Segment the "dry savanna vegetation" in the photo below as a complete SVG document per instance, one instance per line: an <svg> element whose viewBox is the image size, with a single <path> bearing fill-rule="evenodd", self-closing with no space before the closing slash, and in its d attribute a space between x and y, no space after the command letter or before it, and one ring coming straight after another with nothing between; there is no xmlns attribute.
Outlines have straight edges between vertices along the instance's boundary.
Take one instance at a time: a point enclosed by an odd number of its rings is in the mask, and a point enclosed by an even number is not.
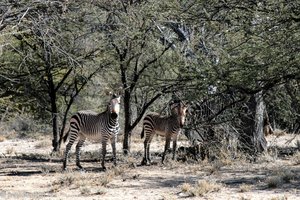
<svg viewBox="0 0 300 200"><path fill-rule="evenodd" d="M291 199L297 199L300 194L299 182L300 160L300 153L296 151L290 151L290 149L299 149L299 136L283 133L267 136L269 151L260 156L254 161L250 161L242 154L233 158L229 156L211 161L207 159L195 161L191 156L184 160L180 159L183 155L179 153L177 161L171 161L171 154L164 165L160 164L164 141L160 138L155 138L151 148L153 165L149 166L141 166L143 151L143 144L138 134L134 135L131 154L127 156L121 155L121 138L118 143L118 166L114 168L111 159L111 148L108 148L107 164L108 170L102 171L100 163L100 145L93 142L87 142L83 148L82 157L82 164L85 168L85 172L77 170L75 163L74 147L73 147L67 171L62 171L62 152L51 155L51 143L49 138L42 135L33 137L17 138L1 137L1 148L0 153L1 157L0 178L1 185L0 192L0 199L126 199L268 199L272 200ZM185 146L189 144L184 136L180 136L179 146Z"/></svg>

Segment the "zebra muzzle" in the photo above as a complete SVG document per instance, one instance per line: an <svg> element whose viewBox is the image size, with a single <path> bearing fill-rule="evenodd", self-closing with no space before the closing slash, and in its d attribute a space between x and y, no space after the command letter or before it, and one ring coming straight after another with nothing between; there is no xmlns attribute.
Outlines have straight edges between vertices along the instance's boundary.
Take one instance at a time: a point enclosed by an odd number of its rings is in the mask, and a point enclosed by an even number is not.
<svg viewBox="0 0 300 200"><path fill-rule="evenodd" d="M114 119L116 119L118 116L118 114L116 113L111 113L111 117Z"/></svg>

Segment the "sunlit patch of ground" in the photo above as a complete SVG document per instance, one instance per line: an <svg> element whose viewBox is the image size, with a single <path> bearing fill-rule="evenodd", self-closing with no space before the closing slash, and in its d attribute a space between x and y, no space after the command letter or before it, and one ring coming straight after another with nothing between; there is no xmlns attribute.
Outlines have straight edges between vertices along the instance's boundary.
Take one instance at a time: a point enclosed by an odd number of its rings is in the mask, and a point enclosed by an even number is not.
<svg viewBox="0 0 300 200"><path fill-rule="evenodd" d="M300 195L300 167L296 157L298 153L280 155L275 152L265 154L251 164L248 160L215 161L211 162L205 161L180 162L169 160L162 166L160 154L163 150L164 141L156 137L151 147L153 166L141 166L143 151L143 144L141 139L137 136L132 139L132 154L126 157L121 154L121 141L117 144L118 156L118 167L113 167L111 159L111 147L108 148L107 163L108 171L102 171L100 161L100 145L93 142L87 142L83 149L82 156L82 164L86 171L80 171L76 168L73 148L67 171L62 171L62 153L50 156L51 150L51 138L35 139L5 139L0 142L0 184L0 199L122 199L196 199L233 199L297 199ZM267 137L270 146L279 145L280 148L297 148L298 136L284 134ZM186 141L182 140L179 145L185 145Z"/></svg>

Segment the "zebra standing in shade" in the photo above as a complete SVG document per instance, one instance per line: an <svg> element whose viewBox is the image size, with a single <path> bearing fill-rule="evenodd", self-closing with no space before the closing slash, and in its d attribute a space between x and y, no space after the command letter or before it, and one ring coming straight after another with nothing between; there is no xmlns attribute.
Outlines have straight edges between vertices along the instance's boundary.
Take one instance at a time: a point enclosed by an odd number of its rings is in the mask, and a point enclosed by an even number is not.
<svg viewBox="0 0 300 200"><path fill-rule="evenodd" d="M177 143L177 138L184 124L186 115L187 107L180 101L171 105L171 116L161 116L156 113L152 113L145 116L143 123L143 129L141 134L141 138L143 138L145 133L144 148L144 157L141 165L148 165L151 163L149 149L150 151L150 144L152 139L155 134L157 134L166 138L165 148L163 154L162 159L162 163L164 162L167 151L170 145L170 141L173 140L173 147L172 151L173 155L172 159L174 160L175 158Z"/></svg>
<svg viewBox="0 0 300 200"><path fill-rule="evenodd" d="M78 137L78 142L76 146L76 165L81 169L83 168L80 164L80 150L84 143L86 138L102 142L102 167L105 171L105 164L106 146L109 139L112 145L113 157L114 165L116 165L116 137L119 131L119 122L118 122L120 107L120 97L115 96L114 94L108 105L107 110L99 114L92 111L80 111L76 114L71 117L70 122L70 128L68 132L64 137L65 142L70 133L69 141L66 147L64 160L63 161L63 169L66 170L67 161L69 152L74 142Z"/></svg>

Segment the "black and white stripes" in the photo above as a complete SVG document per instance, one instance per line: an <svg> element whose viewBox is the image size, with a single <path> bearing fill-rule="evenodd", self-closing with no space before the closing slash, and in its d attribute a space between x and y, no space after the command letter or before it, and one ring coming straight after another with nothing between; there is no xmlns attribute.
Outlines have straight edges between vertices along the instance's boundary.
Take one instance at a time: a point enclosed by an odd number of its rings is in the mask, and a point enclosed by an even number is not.
<svg viewBox="0 0 300 200"><path fill-rule="evenodd" d="M106 111L99 114L92 111L80 111L76 114L72 116L70 120L69 141L66 147L64 160L63 161L63 169L66 169L67 161L69 152L74 142L78 139L78 142L76 146L76 165L81 169L83 168L80 164L80 150L86 139L86 138L91 139L97 141L101 141L102 145L102 166L105 170L105 164L106 146L109 139L111 142L113 154L114 165L116 165L116 137L119 131L119 125L118 118L119 120L120 102L120 97L113 96L108 105ZM66 140L67 136L64 137Z"/></svg>
<svg viewBox="0 0 300 200"><path fill-rule="evenodd" d="M175 159L175 156L177 144L177 138L185 121L185 119L187 108L182 102L179 102L171 105L171 116L161 116L156 113L152 113L145 116L143 123L143 130L141 134L141 138L143 138L145 133L144 148L144 157L141 165L147 165L151 163L149 149L150 151L150 144L153 137L156 134L166 137L165 147L162 159L162 162L164 162L166 153L170 145L170 141L173 140L173 155L172 159Z"/></svg>

